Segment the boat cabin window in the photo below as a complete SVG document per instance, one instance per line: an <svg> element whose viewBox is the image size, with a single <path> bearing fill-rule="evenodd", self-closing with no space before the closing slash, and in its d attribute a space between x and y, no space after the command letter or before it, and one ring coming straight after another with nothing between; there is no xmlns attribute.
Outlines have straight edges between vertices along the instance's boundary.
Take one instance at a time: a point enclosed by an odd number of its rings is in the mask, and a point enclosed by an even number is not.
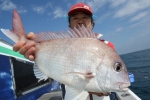
<svg viewBox="0 0 150 100"><path fill-rule="evenodd" d="M24 92L34 88L44 84L47 83L51 82L50 81L49 79L38 82L38 78L37 80L36 78L33 71L33 65L34 65L33 63L21 60L18 60L14 58L11 58L12 63L13 67L12 69L13 71L14 77L13 77L15 88L16 96L18 97L24 94L22 93Z"/></svg>

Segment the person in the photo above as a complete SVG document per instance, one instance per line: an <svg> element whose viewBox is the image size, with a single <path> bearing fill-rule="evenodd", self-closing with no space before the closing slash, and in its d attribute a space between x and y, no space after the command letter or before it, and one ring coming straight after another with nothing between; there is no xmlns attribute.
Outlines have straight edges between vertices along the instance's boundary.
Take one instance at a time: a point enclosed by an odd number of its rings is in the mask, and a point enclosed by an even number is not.
<svg viewBox="0 0 150 100"><path fill-rule="evenodd" d="M69 27L72 29L76 27L78 29L79 26L83 25L91 30L94 28L95 22L94 24L93 13L91 7L86 4L82 3L78 3L74 5L73 5L68 12L68 19ZM20 41L14 45L13 49L14 51L18 51L21 54L25 56L25 58L27 58L31 60L32 61L34 61L35 57L34 55L35 51L36 51L35 46L36 43L32 41L27 42L23 41ZM111 93L100 93L90 92L89 90L89 94L94 94L98 96L107 96ZM28 39L32 39L34 37L34 33L32 32L30 32L27 37ZM100 40L103 41L105 43L106 43L114 49L114 45L110 42L104 40ZM63 97L65 94L65 88L63 84L62 85Z"/></svg>

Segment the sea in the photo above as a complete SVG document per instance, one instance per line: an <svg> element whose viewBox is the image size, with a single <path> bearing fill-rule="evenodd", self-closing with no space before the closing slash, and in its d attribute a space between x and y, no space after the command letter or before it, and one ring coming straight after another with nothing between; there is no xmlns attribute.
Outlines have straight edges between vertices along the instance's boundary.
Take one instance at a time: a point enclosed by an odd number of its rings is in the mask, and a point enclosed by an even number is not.
<svg viewBox="0 0 150 100"><path fill-rule="evenodd" d="M126 54L120 55L122 59L126 65L128 70L128 72L132 73L134 76L134 82L131 83L130 89L139 97L143 100L150 100L150 49L145 49L147 50L143 50L130 53Z"/></svg>

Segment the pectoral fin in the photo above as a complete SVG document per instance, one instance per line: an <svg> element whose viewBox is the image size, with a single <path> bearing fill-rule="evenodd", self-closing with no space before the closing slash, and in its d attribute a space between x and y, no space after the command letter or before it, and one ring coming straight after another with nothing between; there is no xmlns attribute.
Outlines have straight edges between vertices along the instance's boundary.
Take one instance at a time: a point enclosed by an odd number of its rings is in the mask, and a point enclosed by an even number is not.
<svg viewBox="0 0 150 100"><path fill-rule="evenodd" d="M95 76L97 74L95 73L89 72L84 75L86 79L87 78L91 78Z"/></svg>
<svg viewBox="0 0 150 100"><path fill-rule="evenodd" d="M84 73L76 70L75 72L70 72L65 74L69 74L69 73L78 75L79 77L85 80L85 79L89 79L95 77L96 75L96 73L90 72L86 72Z"/></svg>
<svg viewBox="0 0 150 100"><path fill-rule="evenodd" d="M67 86L65 86L66 91L65 100L86 100L87 96L88 98L88 93L86 91L78 90L75 89L71 87Z"/></svg>
<svg viewBox="0 0 150 100"><path fill-rule="evenodd" d="M34 74L38 80L39 83L41 80L45 80L48 79L48 76L44 75L43 71L42 73L41 71L37 66L35 63L33 68Z"/></svg>

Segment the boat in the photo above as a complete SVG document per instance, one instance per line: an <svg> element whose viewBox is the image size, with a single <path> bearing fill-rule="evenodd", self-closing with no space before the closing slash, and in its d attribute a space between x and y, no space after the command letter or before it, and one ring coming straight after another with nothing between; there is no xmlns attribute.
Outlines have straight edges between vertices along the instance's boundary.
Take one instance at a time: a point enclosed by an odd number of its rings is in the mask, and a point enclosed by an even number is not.
<svg viewBox="0 0 150 100"><path fill-rule="evenodd" d="M36 100L43 95L43 94L48 93L54 90L60 89L59 83L56 81L49 78L48 80L38 82L38 78L37 80L33 72L33 66L34 62L32 62L27 59L23 56L18 53L13 51L12 48L12 44L9 43L1 39L0 40L0 95L0 100Z"/></svg>
<svg viewBox="0 0 150 100"><path fill-rule="evenodd" d="M13 45L1 39L0 40L0 95L0 100L62 100L62 91L60 85L60 83L50 78L40 81L35 77L33 69L34 62L31 61L25 58L17 52L14 52L12 49ZM95 95L92 95L92 99L95 100L141 100L134 92L129 89L127 92L115 92L117 93L112 92L109 96L105 96L99 97ZM86 91L78 100L91 100L89 95Z"/></svg>

